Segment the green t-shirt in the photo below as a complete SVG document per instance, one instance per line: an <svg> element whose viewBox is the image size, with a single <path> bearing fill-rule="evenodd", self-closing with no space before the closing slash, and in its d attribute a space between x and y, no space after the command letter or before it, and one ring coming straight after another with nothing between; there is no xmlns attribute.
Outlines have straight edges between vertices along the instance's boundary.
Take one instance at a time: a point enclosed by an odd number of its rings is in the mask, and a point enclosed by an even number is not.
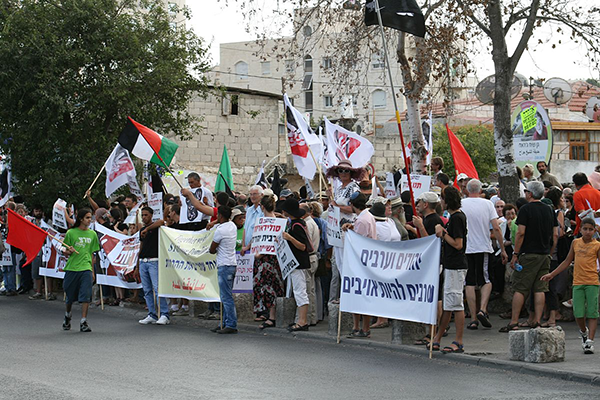
<svg viewBox="0 0 600 400"><path fill-rule="evenodd" d="M90 229L84 230L77 228L73 228L68 230L65 236L64 243L72 247L79 252L79 254L75 253L71 254L64 269L66 271L79 271L92 270L92 254L100 250L100 247L97 235L95 231Z"/></svg>
<svg viewBox="0 0 600 400"><path fill-rule="evenodd" d="M237 252L241 251L243 243L242 244L244 229L243 227L239 229L237 229L236 248L235 246L236 253Z"/></svg>

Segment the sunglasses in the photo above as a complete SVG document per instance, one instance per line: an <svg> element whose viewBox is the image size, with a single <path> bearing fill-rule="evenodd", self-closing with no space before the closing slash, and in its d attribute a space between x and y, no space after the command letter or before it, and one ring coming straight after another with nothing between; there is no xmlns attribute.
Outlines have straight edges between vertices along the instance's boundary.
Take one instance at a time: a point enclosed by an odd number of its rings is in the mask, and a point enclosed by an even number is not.
<svg viewBox="0 0 600 400"><path fill-rule="evenodd" d="M351 173L351 170L347 169L338 169L337 172L340 173Z"/></svg>

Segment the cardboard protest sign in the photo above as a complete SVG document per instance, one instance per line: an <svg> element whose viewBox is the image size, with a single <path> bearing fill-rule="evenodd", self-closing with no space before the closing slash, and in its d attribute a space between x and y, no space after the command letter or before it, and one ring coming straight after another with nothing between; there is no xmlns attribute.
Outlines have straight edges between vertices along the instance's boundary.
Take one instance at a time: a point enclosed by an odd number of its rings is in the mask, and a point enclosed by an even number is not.
<svg viewBox="0 0 600 400"><path fill-rule="evenodd" d="M275 243L275 237L281 235L285 228L288 219L282 218L259 217L254 229L252 236L251 249L251 253L255 254L274 255L276 254Z"/></svg>

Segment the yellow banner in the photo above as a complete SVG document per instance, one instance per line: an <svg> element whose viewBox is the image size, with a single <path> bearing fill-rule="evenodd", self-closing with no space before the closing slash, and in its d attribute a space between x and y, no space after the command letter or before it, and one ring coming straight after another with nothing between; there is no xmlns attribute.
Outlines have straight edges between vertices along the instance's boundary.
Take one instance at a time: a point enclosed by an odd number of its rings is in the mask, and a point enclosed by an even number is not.
<svg viewBox="0 0 600 400"><path fill-rule="evenodd" d="M215 231L182 231L161 226L159 237L159 257L158 274L159 278L158 291L160 297L177 298L185 298L191 300L197 300L209 302L220 302L217 270L216 255L208 253Z"/></svg>

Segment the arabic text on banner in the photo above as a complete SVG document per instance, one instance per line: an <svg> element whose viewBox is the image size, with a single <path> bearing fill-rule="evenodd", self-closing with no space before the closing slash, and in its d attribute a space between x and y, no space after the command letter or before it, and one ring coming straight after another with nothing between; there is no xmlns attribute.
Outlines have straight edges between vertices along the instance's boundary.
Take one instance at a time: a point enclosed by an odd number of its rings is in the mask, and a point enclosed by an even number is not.
<svg viewBox="0 0 600 400"><path fill-rule="evenodd" d="M253 276L254 254L250 252L246 252L242 257L238 251L236 255L237 259L237 264L236 273L233 286L232 293L253 293Z"/></svg>
<svg viewBox="0 0 600 400"><path fill-rule="evenodd" d="M217 273L216 254L209 254L209 248L213 239L215 230L207 231L183 231L161 226L159 233L159 264L158 273L159 277L158 292L160 297L181 298L210 302L219 302L220 298Z"/></svg>
<svg viewBox="0 0 600 400"><path fill-rule="evenodd" d="M327 220L327 238L328 242L331 246L338 247L343 247L343 240L342 233L340 227L340 211L339 207L332 206L329 209Z"/></svg>
<svg viewBox="0 0 600 400"><path fill-rule="evenodd" d="M275 242L275 237L280 236L285 229L287 219L283 218L259 217L259 218L254 228L251 245L251 251L253 254L276 255Z"/></svg>
<svg viewBox="0 0 600 400"><path fill-rule="evenodd" d="M342 271L342 287L340 301L341 311L432 324L436 324L438 295L440 255L441 243L440 239L434 236L403 242L385 242L363 237L350 230L345 237L344 258L344 267Z"/></svg>

